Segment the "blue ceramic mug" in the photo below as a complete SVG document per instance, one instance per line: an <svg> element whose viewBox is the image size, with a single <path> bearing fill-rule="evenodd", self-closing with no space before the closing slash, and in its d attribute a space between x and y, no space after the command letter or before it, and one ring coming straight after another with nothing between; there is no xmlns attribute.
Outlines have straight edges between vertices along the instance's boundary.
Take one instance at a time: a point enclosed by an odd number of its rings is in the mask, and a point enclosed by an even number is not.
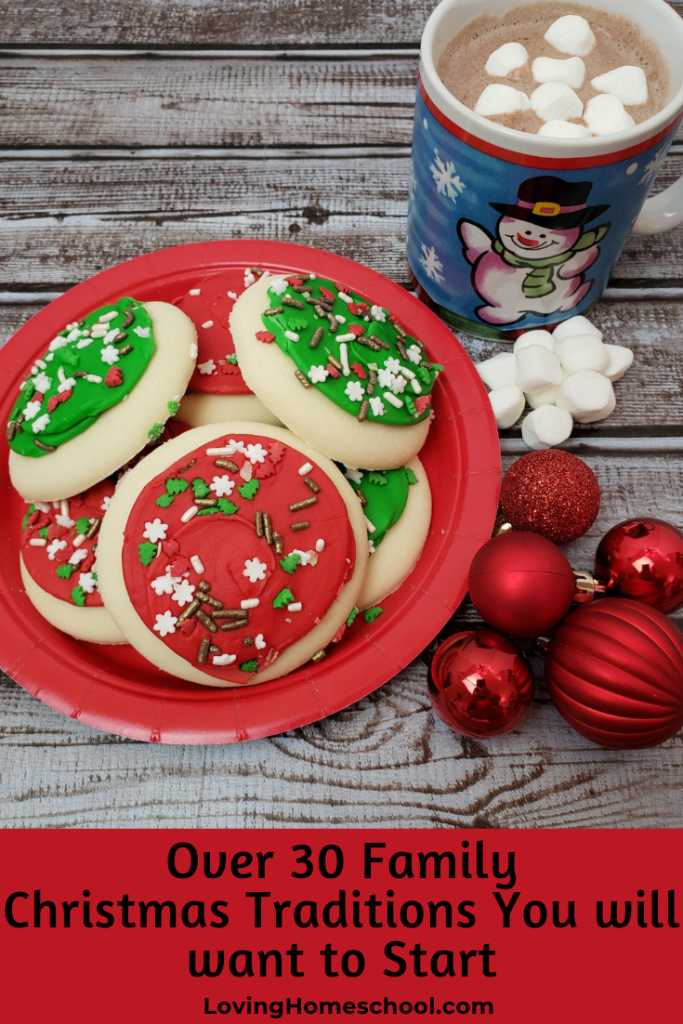
<svg viewBox="0 0 683 1024"><path fill-rule="evenodd" d="M562 320L589 311L605 288L630 231L655 234L683 223L683 178L646 203L646 198L683 114L683 20L662 0L596 0L588 6L605 8L639 23L660 48L670 67L672 99L657 115L625 131L609 136L574 139L544 137L509 129L472 112L449 93L436 73L436 63L450 40L471 19L481 13L497 14L518 5L512 0L444 0L429 19L423 34L413 137L412 166L407 227L407 256L416 291L448 322L476 336L509 339L522 330L554 325Z"/></svg>

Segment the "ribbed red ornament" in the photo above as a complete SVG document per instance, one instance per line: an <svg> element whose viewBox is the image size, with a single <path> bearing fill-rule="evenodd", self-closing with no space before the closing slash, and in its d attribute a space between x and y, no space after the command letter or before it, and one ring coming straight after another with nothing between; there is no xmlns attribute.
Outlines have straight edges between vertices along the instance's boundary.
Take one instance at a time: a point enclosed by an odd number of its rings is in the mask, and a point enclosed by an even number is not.
<svg viewBox="0 0 683 1024"><path fill-rule="evenodd" d="M570 565L563 553L552 542L536 533L509 532L495 537L482 546L472 562L469 575L469 593L474 607L488 625L514 637L536 637L549 631L568 613L575 590L574 576Z"/></svg>
<svg viewBox="0 0 683 1024"><path fill-rule="evenodd" d="M545 674L550 695L558 711L582 736L603 747L618 749L639 749L658 745L673 736L683 725L683 635L665 615L649 606L617 598L582 606L570 615L553 634L546 657Z"/></svg>

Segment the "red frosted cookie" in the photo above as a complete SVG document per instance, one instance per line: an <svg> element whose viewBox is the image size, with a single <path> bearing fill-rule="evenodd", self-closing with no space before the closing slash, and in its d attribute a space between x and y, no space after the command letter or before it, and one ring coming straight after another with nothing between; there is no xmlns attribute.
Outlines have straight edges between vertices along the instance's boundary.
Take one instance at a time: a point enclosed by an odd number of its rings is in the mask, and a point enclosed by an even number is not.
<svg viewBox="0 0 683 1024"><path fill-rule="evenodd" d="M229 325L229 316L235 301L258 276L248 268L232 268L219 274L199 280L172 302L193 321L197 331L199 354L196 367L188 385L188 391L181 402L176 419L193 426L217 422L240 420L279 424L278 420L248 388L239 369Z"/></svg>
<svg viewBox="0 0 683 1024"><path fill-rule="evenodd" d="M283 429L241 422L200 427L186 433L153 452L123 479L111 504L98 547L104 604L128 640L150 661L173 675L210 686L236 686L280 677L310 659L319 660L357 602L367 562L366 527L361 505L336 466Z"/></svg>
<svg viewBox="0 0 683 1024"><path fill-rule="evenodd" d="M29 598L40 613L57 628L79 639L102 643L126 643L125 639L105 609L99 592L96 551L100 526L115 489L113 480L108 479L95 485L84 493L60 502L37 502L29 504L23 520L20 545L22 578Z"/></svg>

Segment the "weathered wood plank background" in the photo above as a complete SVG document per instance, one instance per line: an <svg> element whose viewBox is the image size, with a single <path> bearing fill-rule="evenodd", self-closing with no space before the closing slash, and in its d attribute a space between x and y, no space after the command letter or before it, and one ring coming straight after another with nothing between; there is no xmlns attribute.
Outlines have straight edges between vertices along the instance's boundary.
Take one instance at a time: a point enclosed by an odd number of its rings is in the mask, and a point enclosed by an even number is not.
<svg viewBox="0 0 683 1024"><path fill-rule="evenodd" d="M62 290L105 267L153 249L205 239L256 237L285 239L340 252L407 284L404 251L409 152L419 36L433 3L393 0L374 8L359 0L328 6L308 0L232 0L135 0L116 4L31 1L3 8L0 36L0 342ZM373 825L446 827L683 826L681 735L654 751L617 753L599 750L578 737L556 714L541 683L532 712L519 730L495 742L475 742L456 737L430 712L422 663L416 662L376 693L336 716L282 736L231 747L160 747L130 742L69 720L29 696L4 676L0 681L0 820L5 827ZM683 445L683 229L665 236L630 239L595 318L611 340L635 348L635 366L617 388L618 408L605 424L577 429L567 447L583 455L599 476L603 507L591 532L566 550L574 566L590 567L597 540L614 521L646 511L683 525L681 458ZM665 187L683 171L683 141L674 146L654 188ZM525 450L516 428L502 438L505 467ZM463 339L475 361L500 349L495 343ZM454 621L476 621L466 602Z"/></svg>

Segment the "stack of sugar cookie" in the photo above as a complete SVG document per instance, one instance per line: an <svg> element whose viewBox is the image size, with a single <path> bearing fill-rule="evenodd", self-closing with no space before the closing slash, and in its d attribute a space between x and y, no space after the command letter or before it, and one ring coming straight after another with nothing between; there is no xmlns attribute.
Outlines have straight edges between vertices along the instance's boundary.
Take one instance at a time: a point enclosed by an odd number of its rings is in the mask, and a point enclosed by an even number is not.
<svg viewBox="0 0 683 1024"><path fill-rule="evenodd" d="M22 576L30 601L54 626L78 638L101 643L130 643L155 666L189 681L225 688L263 682L325 657L326 646L340 638L360 607L371 620L377 604L407 578L427 541L432 497L418 453L429 431L433 387L442 368L430 362L422 341L408 334L387 308L312 274L282 275L251 269L201 278L170 305L122 299L64 327L21 385L8 425L11 481L27 502L20 543Z"/></svg>

